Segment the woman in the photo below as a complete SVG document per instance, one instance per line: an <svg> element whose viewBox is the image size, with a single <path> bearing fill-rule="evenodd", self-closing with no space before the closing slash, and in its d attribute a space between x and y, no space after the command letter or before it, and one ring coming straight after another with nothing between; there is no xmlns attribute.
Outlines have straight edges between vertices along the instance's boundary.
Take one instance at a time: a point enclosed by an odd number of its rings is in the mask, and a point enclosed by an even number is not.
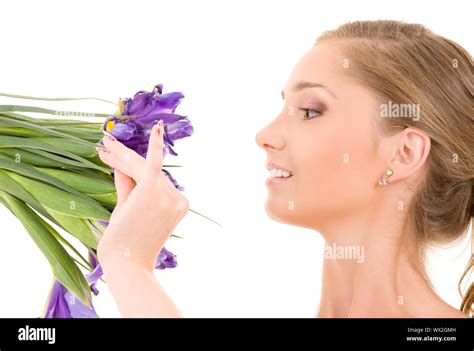
<svg viewBox="0 0 474 351"><path fill-rule="evenodd" d="M459 45L432 32L420 25L389 21L351 22L323 34L296 65L282 94L286 106L273 122L257 134L256 142L268 154L267 167L272 174L267 182L268 196L265 207L268 214L274 220L316 230L323 235L326 243L319 317L465 317L472 314L473 288L471 282L460 311L447 304L436 295L426 275L423 263L426 246L432 243L445 243L461 237L468 229L472 214L473 145L471 56ZM115 179L119 201L97 250L109 287L123 316L182 316L153 274L155 259L177 224L186 214L188 201L161 172L163 126L153 128L146 160L110 136L104 138L105 149L99 152L101 160L115 169ZM467 272L473 267L472 257Z"/></svg>

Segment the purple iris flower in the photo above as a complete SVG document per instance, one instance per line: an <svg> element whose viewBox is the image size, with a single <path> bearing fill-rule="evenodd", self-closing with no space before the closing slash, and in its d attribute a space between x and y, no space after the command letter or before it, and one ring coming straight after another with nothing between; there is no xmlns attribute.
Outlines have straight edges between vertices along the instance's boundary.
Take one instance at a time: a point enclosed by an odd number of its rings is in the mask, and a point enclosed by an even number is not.
<svg viewBox="0 0 474 351"><path fill-rule="evenodd" d="M159 120L163 120L164 124L164 156L167 154L178 155L173 149L174 141L190 136L193 132L193 126L187 117L174 113L184 95L179 92L162 93L162 84L157 84L151 92L140 91L132 98L121 99L119 102L121 116L110 116L104 123L103 130L111 134L126 146L134 150L145 158L151 129Z"/></svg>
<svg viewBox="0 0 474 351"><path fill-rule="evenodd" d="M90 288L93 293L93 294L97 296L99 292L96 286L98 281L103 274L102 268L101 267L97 260L95 255L95 251L94 250L94 254L90 253L89 254L89 261L91 265L93 268L92 272L86 275L86 281L90 284Z"/></svg>
<svg viewBox="0 0 474 351"><path fill-rule="evenodd" d="M45 318L99 318L91 302L91 307L89 307L84 304L66 289L59 281L55 281L51 293L46 311ZM89 261L93 269L92 273L86 274L86 281L90 284L90 288L94 295L97 295L99 292L96 286L98 280L103 274L101 267L98 263L95 254L89 253Z"/></svg>
<svg viewBox="0 0 474 351"><path fill-rule="evenodd" d="M46 311L45 318L99 318L91 302L91 307L89 307L84 304L65 288L59 281L55 281L49 299ZM89 260L93 268L92 272L86 275L86 281L90 284L90 288L94 295L98 295L97 282L102 277L103 273L102 269L95 256L95 251L94 254L89 254ZM163 247L156 260L155 269L160 269L175 268L178 263L175 255L164 247Z"/></svg>
<svg viewBox="0 0 474 351"><path fill-rule="evenodd" d="M45 318L99 318L91 303L91 307L89 307L84 304L66 289L59 281L55 281L50 296L45 316Z"/></svg>
<svg viewBox="0 0 474 351"><path fill-rule="evenodd" d="M164 169L162 169L162 171L169 179L177 189L184 192L185 190L186 189L182 186L178 184L178 183L168 170Z"/></svg>
<svg viewBox="0 0 474 351"><path fill-rule="evenodd" d="M157 84L152 92L140 91L132 98L120 99L119 104L121 116L110 116L104 123L103 130L111 134L126 146L134 150L143 157L146 157L151 128L161 119L164 123L164 141L163 158L167 154L178 155L173 149L174 141L193 135L193 126L186 116L175 114L176 109L184 95L179 92L162 93L162 84ZM65 288L59 281L55 281L48 302L45 318L99 318L93 306L89 307L85 305ZM102 268L97 260L95 250L89 256L89 261L93 269L90 273L86 274L86 279L93 294L98 295L97 283L103 274ZM163 247L158 256L155 265L155 269L175 268L178 262L175 255ZM178 190L184 191L184 187L180 186L168 170L162 170ZM96 221L105 229L109 223L102 221Z"/></svg>
<svg viewBox="0 0 474 351"><path fill-rule="evenodd" d="M163 248L158 256L155 264L155 268L158 269L175 268L177 265L176 255L175 255L169 251L164 247Z"/></svg>

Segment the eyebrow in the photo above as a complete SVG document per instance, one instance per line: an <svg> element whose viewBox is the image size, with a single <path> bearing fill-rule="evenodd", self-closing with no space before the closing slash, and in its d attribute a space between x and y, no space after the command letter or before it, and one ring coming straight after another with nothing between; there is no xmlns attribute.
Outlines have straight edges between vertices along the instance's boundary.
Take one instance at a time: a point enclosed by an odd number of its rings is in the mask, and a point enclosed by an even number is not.
<svg viewBox="0 0 474 351"><path fill-rule="evenodd" d="M326 90L330 95L336 99L337 99L337 96L333 93L325 86L321 84L314 82L304 81L300 81L293 85L292 90L293 92L297 92L307 88L321 88ZM285 99L284 89L283 91L282 89L281 94L283 99Z"/></svg>

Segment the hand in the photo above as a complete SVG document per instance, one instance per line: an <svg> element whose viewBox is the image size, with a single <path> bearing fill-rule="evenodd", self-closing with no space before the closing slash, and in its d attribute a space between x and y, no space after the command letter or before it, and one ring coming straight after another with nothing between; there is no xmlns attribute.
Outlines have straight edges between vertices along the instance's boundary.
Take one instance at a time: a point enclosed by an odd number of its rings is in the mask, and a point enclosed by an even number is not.
<svg viewBox="0 0 474 351"><path fill-rule="evenodd" d="M124 257L153 271L156 258L175 227L186 214L189 208L189 203L185 196L176 188L162 171L163 147L163 126L161 122L152 128L150 138L146 160L111 136L104 136L103 141L106 148L99 149L99 156L102 161L113 168L118 198L117 204L112 213L109 224L98 246L98 260L103 264L110 258Z"/></svg>

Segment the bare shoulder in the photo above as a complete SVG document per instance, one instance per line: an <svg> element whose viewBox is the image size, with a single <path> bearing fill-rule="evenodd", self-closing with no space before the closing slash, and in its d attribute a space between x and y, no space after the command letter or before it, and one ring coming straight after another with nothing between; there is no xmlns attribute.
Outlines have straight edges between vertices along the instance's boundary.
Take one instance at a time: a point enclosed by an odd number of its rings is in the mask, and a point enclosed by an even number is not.
<svg viewBox="0 0 474 351"><path fill-rule="evenodd" d="M438 318L469 318L466 314L452 306L440 298L437 298L438 301L432 305L433 311L433 317Z"/></svg>
<svg viewBox="0 0 474 351"><path fill-rule="evenodd" d="M446 309L446 313L445 317L448 318L469 318L466 314L459 310L458 310L451 306L448 306L450 307Z"/></svg>
<svg viewBox="0 0 474 351"><path fill-rule="evenodd" d="M469 318L467 314L464 313L457 308L447 302L438 294L432 289L424 289L427 287L420 287L418 294L417 293L413 304L410 304L410 309L413 314L417 317L440 318Z"/></svg>

